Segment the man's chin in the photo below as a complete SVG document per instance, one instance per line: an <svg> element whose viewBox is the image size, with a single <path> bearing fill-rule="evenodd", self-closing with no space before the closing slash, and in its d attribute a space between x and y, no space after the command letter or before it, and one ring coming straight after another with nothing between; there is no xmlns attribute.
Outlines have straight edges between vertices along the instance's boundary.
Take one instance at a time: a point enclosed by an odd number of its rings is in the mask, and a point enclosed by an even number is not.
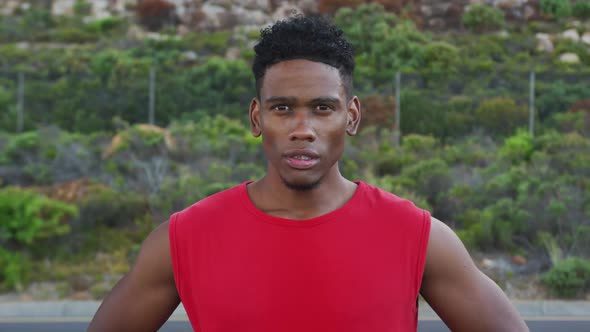
<svg viewBox="0 0 590 332"><path fill-rule="evenodd" d="M302 192L310 191L314 189L320 184L320 180L312 181L306 181L302 180L298 181L290 180L283 178L282 179L282 180L285 186L291 190L295 191Z"/></svg>

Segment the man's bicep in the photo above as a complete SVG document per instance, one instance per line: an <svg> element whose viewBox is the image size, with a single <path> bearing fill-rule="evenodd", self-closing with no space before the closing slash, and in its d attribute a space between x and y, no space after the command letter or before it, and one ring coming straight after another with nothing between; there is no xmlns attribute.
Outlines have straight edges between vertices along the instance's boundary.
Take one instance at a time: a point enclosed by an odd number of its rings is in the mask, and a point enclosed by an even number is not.
<svg viewBox="0 0 590 332"><path fill-rule="evenodd" d="M432 223L426 264L421 293L425 299L452 331L527 331L526 326L514 307L499 287L476 267L464 246L452 230L441 222L433 218Z"/></svg>
<svg viewBox="0 0 590 332"><path fill-rule="evenodd" d="M133 267L129 273L122 278L104 300L91 323L88 331L156 331L168 318L180 302L175 286L170 255L168 235L168 223L164 223L154 230L145 241Z"/></svg>

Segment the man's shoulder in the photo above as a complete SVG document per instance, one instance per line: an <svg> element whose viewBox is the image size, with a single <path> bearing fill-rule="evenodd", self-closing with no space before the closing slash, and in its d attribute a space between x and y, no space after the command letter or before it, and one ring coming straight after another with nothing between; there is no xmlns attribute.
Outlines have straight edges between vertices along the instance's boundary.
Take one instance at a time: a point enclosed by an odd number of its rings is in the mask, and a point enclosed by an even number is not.
<svg viewBox="0 0 590 332"><path fill-rule="evenodd" d="M408 208L419 209L413 201L411 200L397 195L380 187L372 185L362 181L359 181L359 184L363 186L366 198L371 205L378 206L392 207L403 208Z"/></svg>
<svg viewBox="0 0 590 332"><path fill-rule="evenodd" d="M239 203L241 190L243 190L247 183L242 183L226 189L225 189L200 200L180 211L173 214L171 220L178 219L191 220L198 216L208 215L216 213L225 213L232 210L233 206Z"/></svg>
<svg viewBox="0 0 590 332"><path fill-rule="evenodd" d="M358 182L364 187L363 192L364 199L361 205L365 212L375 216L383 216L387 220L394 221L396 225L407 224L421 225L430 220L430 212L417 206L412 200L401 197L380 187L368 184L363 182Z"/></svg>

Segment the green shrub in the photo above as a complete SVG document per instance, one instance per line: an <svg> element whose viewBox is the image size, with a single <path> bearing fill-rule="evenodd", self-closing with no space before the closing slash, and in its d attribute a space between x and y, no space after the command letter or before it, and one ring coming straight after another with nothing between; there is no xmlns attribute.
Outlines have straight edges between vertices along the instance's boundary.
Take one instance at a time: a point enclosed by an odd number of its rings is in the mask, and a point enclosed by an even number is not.
<svg viewBox="0 0 590 332"><path fill-rule="evenodd" d="M562 261L561 261L552 267L551 270L544 274L541 279L542 283L548 287L555 296L570 298L582 295L586 291L590 288L590 261L588 260L576 257L571 257Z"/></svg>
<svg viewBox="0 0 590 332"><path fill-rule="evenodd" d="M67 43L80 43L95 42L98 40L98 36L92 34L88 32L81 29L70 27L65 27L56 29L53 33L52 37L53 41Z"/></svg>
<svg viewBox="0 0 590 332"><path fill-rule="evenodd" d="M336 13L334 17L335 22L345 33L349 38L355 50L358 54L363 53L370 53L373 45L383 42L383 29L390 29L396 26L399 20L394 14L385 10L381 4L374 2L370 4L363 4L355 9L344 7L340 8Z"/></svg>
<svg viewBox="0 0 590 332"><path fill-rule="evenodd" d="M572 8L572 12L573 16L582 19L586 19L590 18L590 3L586 0L579 0L573 4Z"/></svg>
<svg viewBox="0 0 590 332"><path fill-rule="evenodd" d="M86 0L77 0L74 4L73 10L76 15L83 16L90 15L92 10L92 4L90 3Z"/></svg>
<svg viewBox="0 0 590 332"><path fill-rule="evenodd" d="M538 97L535 103L539 113L540 120L543 121L551 117L551 115L555 113L566 112L574 103L587 97L587 85L582 82L578 83L571 83L561 79L557 79L546 83L542 82L539 82L536 93Z"/></svg>
<svg viewBox="0 0 590 332"><path fill-rule="evenodd" d="M416 89L404 89L401 93L401 130L404 135L410 134L431 135L429 136L442 137L445 133L445 125L446 121L444 109L442 103L433 98L427 91Z"/></svg>
<svg viewBox="0 0 590 332"><path fill-rule="evenodd" d="M474 115L474 103L472 97L462 96L452 96L447 105L446 116L447 119L446 124L446 132L448 137L462 137L472 132L473 130L475 120Z"/></svg>
<svg viewBox="0 0 590 332"><path fill-rule="evenodd" d="M420 68L422 71L428 74L432 74L451 73L457 70L460 61L459 50L454 46L445 42L437 42L439 41L427 44L424 49L424 53L422 58L423 64Z"/></svg>
<svg viewBox="0 0 590 332"><path fill-rule="evenodd" d="M32 246L35 241L46 239L68 233L70 229L69 221L79 214L76 207L59 201L53 200L35 192L21 189L14 187L8 187L0 190L0 233L2 237L0 241L9 241L24 246Z"/></svg>
<svg viewBox="0 0 590 332"><path fill-rule="evenodd" d="M89 22L84 26L84 30L90 33L101 34L107 34L125 26L126 21L124 19L117 17L105 17L105 18L94 20Z"/></svg>
<svg viewBox="0 0 590 332"><path fill-rule="evenodd" d="M548 125L558 130L562 133L568 133L576 131L587 137L590 137L590 112L565 112L563 113L555 113L552 118L547 121Z"/></svg>
<svg viewBox="0 0 590 332"><path fill-rule="evenodd" d="M146 198L133 192L119 193L109 188L98 187L91 191L79 204L80 213L79 222L79 227L84 230L102 226L113 227L127 227L135 224L135 220L145 215L148 211L149 206Z"/></svg>
<svg viewBox="0 0 590 332"><path fill-rule="evenodd" d="M553 17L558 18L570 16L572 12L572 8L569 0L540 0L540 7L542 12Z"/></svg>
<svg viewBox="0 0 590 332"><path fill-rule="evenodd" d="M229 43L232 36L231 31L219 31L210 33L198 32L192 32L183 37L183 43L187 49L191 49L199 51L199 53L224 55L230 44Z"/></svg>
<svg viewBox="0 0 590 332"><path fill-rule="evenodd" d="M502 11L492 6L481 4L474 4L465 12L462 18L462 22L468 29L479 32L490 31L496 30L502 28L505 24L505 19Z"/></svg>
<svg viewBox="0 0 590 332"><path fill-rule="evenodd" d="M519 130L517 134L507 138L503 145L500 149L499 153L502 157L507 159L513 163L517 163L521 161L528 161L534 151L534 147L533 145L532 138L529 133L523 130Z"/></svg>
<svg viewBox="0 0 590 332"><path fill-rule="evenodd" d="M506 97L496 97L482 102L476 111L476 118L477 124L483 128L490 134L502 136L512 134L516 129L527 125L528 113L527 108L524 106L517 105L513 99Z"/></svg>
<svg viewBox="0 0 590 332"><path fill-rule="evenodd" d="M0 247L0 290L22 290L23 286L30 280L31 272L31 265L28 259L24 255L14 252L8 251Z"/></svg>
<svg viewBox="0 0 590 332"><path fill-rule="evenodd" d="M448 164L444 160L437 158L430 158L432 159L421 160L403 169L400 176L407 178L414 184L407 189L411 189L419 195L426 198L428 203L436 209L437 199L441 193L445 192L450 188L452 181Z"/></svg>

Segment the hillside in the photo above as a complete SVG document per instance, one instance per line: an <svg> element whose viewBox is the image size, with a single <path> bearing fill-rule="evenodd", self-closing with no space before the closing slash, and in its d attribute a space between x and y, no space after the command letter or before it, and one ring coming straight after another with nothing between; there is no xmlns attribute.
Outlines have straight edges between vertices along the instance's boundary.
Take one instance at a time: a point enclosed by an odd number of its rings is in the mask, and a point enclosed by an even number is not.
<svg viewBox="0 0 590 332"><path fill-rule="evenodd" d="M260 27L296 12L329 14L348 36L356 51L355 90L364 106L361 134L351 140L340 167L347 177L364 180L413 201L453 227L472 253L476 263L514 298L567 297L587 298L590 290L590 66L590 2L550 0L445 1L321 1L161 1L8 0L0 3L0 209L0 290L15 292L19 298L100 298L132 263L142 241L153 227L189 204L242 181L259 178L266 168L258 139L251 137L247 124L247 106L255 92L250 66ZM397 72L401 77L397 101L395 79ZM396 132L396 113L402 117Z"/></svg>

